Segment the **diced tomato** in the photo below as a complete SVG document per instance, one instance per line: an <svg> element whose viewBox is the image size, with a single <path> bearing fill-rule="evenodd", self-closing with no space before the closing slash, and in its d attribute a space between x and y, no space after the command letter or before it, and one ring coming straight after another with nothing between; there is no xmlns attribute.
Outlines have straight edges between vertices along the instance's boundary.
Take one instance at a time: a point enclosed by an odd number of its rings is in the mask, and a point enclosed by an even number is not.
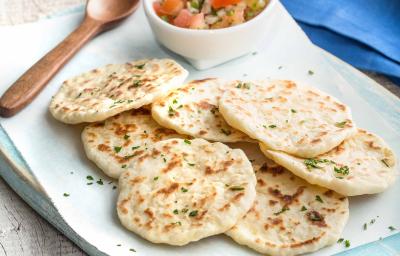
<svg viewBox="0 0 400 256"><path fill-rule="evenodd" d="M181 0L164 0L164 2L162 2L160 11L164 14L171 15L176 15L183 9L184 5L183 1Z"/></svg>
<svg viewBox="0 0 400 256"><path fill-rule="evenodd" d="M192 18L192 14L186 9L182 9L179 13L177 17L173 20L173 24L176 26L184 28L188 28L190 26Z"/></svg>
<svg viewBox="0 0 400 256"><path fill-rule="evenodd" d="M159 2L154 2L153 5L154 10L158 16L161 16L166 14L164 13L163 12L161 6Z"/></svg>
<svg viewBox="0 0 400 256"><path fill-rule="evenodd" d="M211 4L214 9L217 9L231 5L239 4L238 3L242 0L212 0L212 3Z"/></svg>
<svg viewBox="0 0 400 256"><path fill-rule="evenodd" d="M189 27L193 29L200 29L205 27L204 14L205 13L199 13L192 16L190 22Z"/></svg>

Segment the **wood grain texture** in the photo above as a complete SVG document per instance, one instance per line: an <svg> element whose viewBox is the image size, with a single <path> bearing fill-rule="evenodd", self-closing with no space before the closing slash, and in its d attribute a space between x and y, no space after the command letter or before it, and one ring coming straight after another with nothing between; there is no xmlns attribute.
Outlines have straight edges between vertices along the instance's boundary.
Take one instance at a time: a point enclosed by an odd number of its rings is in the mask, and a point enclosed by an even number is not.
<svg viewBox="0 0 400 256"><path fill-rule="evenodd" d="M17 256L57 255L80 256L86 254L82 251L59 232L33 210L0 178L0 256Z"/></svg>

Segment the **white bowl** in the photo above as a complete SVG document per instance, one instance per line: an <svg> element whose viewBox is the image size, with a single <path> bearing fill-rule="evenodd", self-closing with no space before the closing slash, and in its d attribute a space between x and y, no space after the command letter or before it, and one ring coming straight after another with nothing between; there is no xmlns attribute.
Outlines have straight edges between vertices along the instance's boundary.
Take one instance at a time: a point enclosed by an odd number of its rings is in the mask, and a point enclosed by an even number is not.
<svg viewBox="0 0 400 256"><path fill-rule="evenodd" d="M271 0L262 12L252 19L244 23L234 26L226 28L209 30L196 30L177 27L166 22L157 16L153 8L153 0L143 0L144 9L153 32L160 43L170 50L184 57L197 69L206 69L246 54L254 50L258 43L265 37L268 32L267 26L275 26L278 24L271 24L271 13L275 8L277 0Z"/></svg>

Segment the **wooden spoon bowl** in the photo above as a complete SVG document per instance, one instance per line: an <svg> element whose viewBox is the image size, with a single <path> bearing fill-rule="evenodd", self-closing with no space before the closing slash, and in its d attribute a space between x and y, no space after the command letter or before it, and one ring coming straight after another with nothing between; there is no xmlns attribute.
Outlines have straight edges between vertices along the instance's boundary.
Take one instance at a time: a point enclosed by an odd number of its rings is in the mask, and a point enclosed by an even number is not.
<svg viewBox="0 0 400 256"><path fill-rule="evenodd" d="M139 7L139 0L89 0L86 7L86 15L79 27L68 36L64 40L37 62L28 70L4 93L0 99L0 115L4 117L10 117L17 113L34 99L47 84L50 80L65 64L82 46L99 33L112 28L119 24L123 20L134 12Z"/></svg>

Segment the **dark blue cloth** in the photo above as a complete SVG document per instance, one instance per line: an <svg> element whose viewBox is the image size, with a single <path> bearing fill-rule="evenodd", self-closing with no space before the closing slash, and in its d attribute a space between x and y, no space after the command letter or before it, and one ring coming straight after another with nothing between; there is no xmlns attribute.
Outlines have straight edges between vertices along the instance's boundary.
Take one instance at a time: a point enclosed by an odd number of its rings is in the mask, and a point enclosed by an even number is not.
<svg viewBox="0 0 400 256"><path fill-rule="evenodd" d="M400 0L282 0L282 2L289 12L298 22L312 42L358 68L381 73L390 76L400 85Z"/></svg>

